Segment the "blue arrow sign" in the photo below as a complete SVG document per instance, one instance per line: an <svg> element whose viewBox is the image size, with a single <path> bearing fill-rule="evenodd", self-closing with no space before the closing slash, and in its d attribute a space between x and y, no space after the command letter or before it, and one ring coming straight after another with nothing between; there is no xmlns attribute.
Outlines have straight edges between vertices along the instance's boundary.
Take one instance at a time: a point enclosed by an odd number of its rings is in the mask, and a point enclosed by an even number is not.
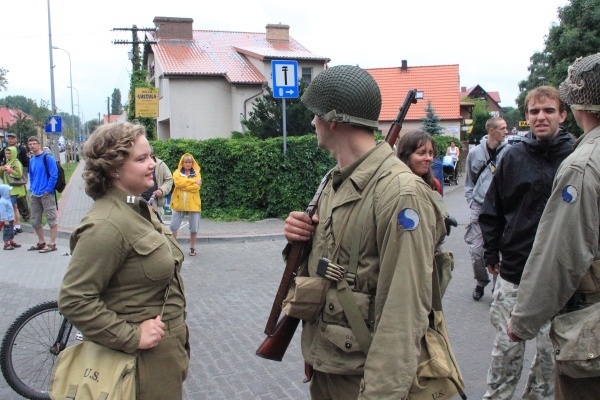
<svg viewBox="0 0 600 400"><path fill-rule="evenodd" d="M299 98L298 75L298 65L297 61L287 60L272 60L272 67L273 91L273 98Z"/></svg>
<svg viewBox="0 0 600 400"><path fill-rule="evenodd" d="M45 133L58 134L62 133L62 121L61 116L48 116L46 122L45 129Z"/></svg>

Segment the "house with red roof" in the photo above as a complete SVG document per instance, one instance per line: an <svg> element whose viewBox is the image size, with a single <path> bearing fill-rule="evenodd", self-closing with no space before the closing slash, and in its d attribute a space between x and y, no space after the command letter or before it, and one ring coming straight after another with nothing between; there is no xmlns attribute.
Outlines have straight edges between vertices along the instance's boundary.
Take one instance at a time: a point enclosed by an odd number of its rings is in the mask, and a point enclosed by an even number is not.
<svg viewBox="0 0 600 400"><path fill-rule="evenodd" d="M414 129L422 129L422 118L426 117L426 109L430 101L436 115L440 117L440 124L445 130L444 134L459 137L460 130L464 122L460 112L459 95L459 68L458 64L448 65L422 66L408 66L407 60L403 60L400 67L366 69L376 80L382 93L382 109L379 120L379 127L384 135L387 133L393 121L396 117L408 91L412 89L417 89L420 98L417 103L411 105L404 121L401 133Z"/></svg>
<svg viewBox="0 0 600 400"><path fill-rule="evenodd" d="M9 105L2 105L0 108L0 139L4 139L7 131L9 127L21 119L28 119L33 120L33 117L19 109L12 109L7 106ZM21 141L23 141L27 138L20 138Z"/></svg>
<svg viewBox="0 0 600 400"><path fill-rule="evenodd" d="M289 35L289 25L267 24L265 32L236 32L193 29L193 18L154 17L156 32L146 32L147 38L151 43L145 50L144 58L150 81L159 91L159 115L157 119L158 139L181 138L205 139L219 137L229 138L233 131L243 131L241 120L248 118L255 99L263 94L265 85L272 86L271 60L294 60L298 62L298 77L309 83L318 73L324 70L329 58L313 54Z"/></svg>

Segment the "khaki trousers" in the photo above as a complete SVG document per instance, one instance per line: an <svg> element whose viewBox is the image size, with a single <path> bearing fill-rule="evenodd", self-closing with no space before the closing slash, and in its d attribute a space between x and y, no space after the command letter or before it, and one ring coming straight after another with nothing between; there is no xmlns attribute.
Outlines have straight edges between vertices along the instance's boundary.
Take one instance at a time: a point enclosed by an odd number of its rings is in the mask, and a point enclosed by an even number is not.
<svg viewBox="0 0 600 400"><path fill-rule="evenodd" d="M183 398L182 386L187 374L189 366L189 336L187 326L185 322L173 327L169 326L166 320L165 334L157 346L151 349L141 351L137 359L136 385L137 400L179 400Z"/></svg>
<svg viewBox="0 0 600 400"><path fill-rule="evenodd" d="M363 375L343 375L323 373L315 370L310 385L311 400L355 400L358 398L360 385Z"/></svg>
<svg viewBox="0 0 600 400"><path fill-rule="evenodd" d="M576 379L559 373L557 369L555 371L555 400L572 400L597 399L600 395L600 377L584 378Z"/></svg>

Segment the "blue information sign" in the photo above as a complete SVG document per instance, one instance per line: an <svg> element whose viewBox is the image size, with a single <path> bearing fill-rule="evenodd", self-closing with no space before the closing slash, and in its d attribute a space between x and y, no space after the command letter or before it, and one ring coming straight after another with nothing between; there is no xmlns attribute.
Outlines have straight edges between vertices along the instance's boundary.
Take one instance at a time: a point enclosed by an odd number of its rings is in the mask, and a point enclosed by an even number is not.
<svg viewBox="0 0 600 400"><path fill-rule="evenodd" d="M273 91L273 98L299 98L298 75L298 65L297 61L287 60L272 60L272 67Z"/></svg>
<svg viewBox="0 0 600 400"><path fill-rule="evenodd" d="M62 121L61 116L48 116L46 122L45 129L45 133L55 134L59 134L62 133Z"/></svg>

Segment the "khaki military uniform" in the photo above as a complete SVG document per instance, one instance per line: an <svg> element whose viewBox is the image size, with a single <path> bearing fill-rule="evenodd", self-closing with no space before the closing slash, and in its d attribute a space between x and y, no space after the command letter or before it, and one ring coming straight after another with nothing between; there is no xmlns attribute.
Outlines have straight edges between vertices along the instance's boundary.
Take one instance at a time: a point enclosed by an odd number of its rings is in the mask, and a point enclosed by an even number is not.
<svg viewBox="0 0 600 400"><path fill-rule="evenodd" d="M600 126L578 139L576 150L562 163L554 181L552 194L547 204L538 228L536 237L531 254L527 262L518 292L517 302L514 308L510 322L514 333L519 337L528 340L534 337L545 322L562 314L571 312L567 303L575 295L578 299L584 283L589 282L592 263L600 258ZM580 338L581 359L585 359L590 355L598 357L597 334L587 335ZM600 376L590 379L575 379L580 386L583 393L597 393L600 388ZM581 398L576 394L565 397L559 372L556 383L556 398ZM561 355L554 342L557 361L557 370L561 370L560 361ZM556 339L556 327L557 319L553 319L551 334ZM598 303L591 301L587 306L591 310L598 309ZM586 287L589 296L595 295L592 288ZM600 321L596 321L591 325L597 325ZM597 285L599 274L595 279ZM600 286L595 289L600 292Z"/></svg>
<svg viewBox="0 0 600 400"><path fill-rule="evenodd" d="M85 338L111 348L129 353L135 353L141 337L140 324L161 314L167 284L171 284L162 319L165 324L165 335L157 347L147 350L141 350L138 357L138 399L164 398L175 399L182 397L182 383L186 376L189 363L187 328L185 322L185 299L183 283L180 272L184 256L172 235L136 197L128 197L126 193L113 187L107 194L96 200L71 237L72 257L62 283L59 299L59 310L81 331Z"/></svg>
<svg viewBox="0 0 600 400"><path fill-rule="evenodd" d="M406 396L415 376L420 352L420 341L427 329L431 306L433 257L435 247L445 233L445 229L441 212L432 199L432 190L394 155L390 147L382 142L365 156L343 169L336 168L331 172L332 178L324 190L318 207L319 223L313 236L312 248L308 258L301 267L299 275L315 277L319 258L325 257L342 266L348 266L351 255L351 244L358 229L360 236L357 275L353 294L358 306L372 333L372 343L367 357L360 349L339 302L335 284L327 291L320 316L303 324L301 344L304 358L319 374L316 385L324 383L323 374L327 374L340 384L349 387L334 389L348 398L373 399L398 399ZM311 390L313 398L318 398L317 391L314 381ZM359 378L364 375L364 382L358 387Z"/></svg>

